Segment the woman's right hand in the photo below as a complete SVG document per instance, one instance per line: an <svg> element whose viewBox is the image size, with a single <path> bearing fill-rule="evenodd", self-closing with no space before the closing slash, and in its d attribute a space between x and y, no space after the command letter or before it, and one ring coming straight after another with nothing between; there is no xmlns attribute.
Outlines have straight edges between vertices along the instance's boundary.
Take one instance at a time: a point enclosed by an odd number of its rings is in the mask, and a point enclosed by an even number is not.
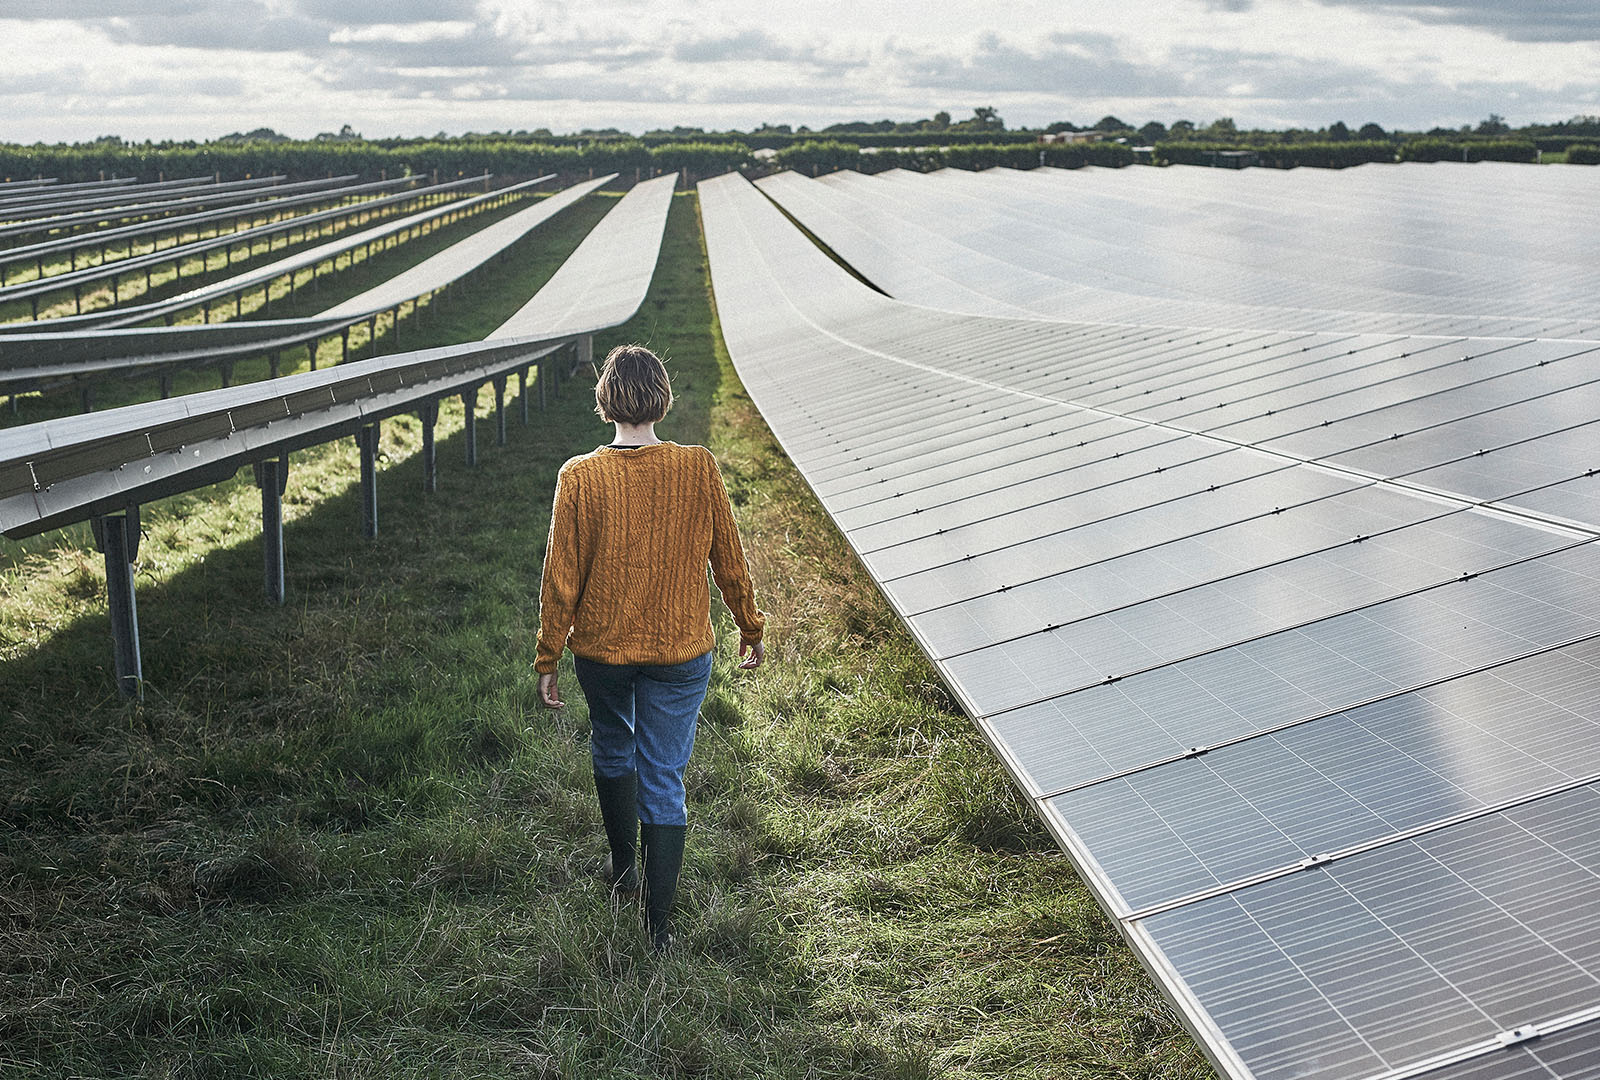
<svg viewBox="0 0 1600 1080"><path fill-rule="evenodd" d="M741 661L738 666L742 669L753 669L762 665L764 658L764 647L763 642L759 640L755 642L742 644L740 649Z"/></svg>
<svg viewBox="0 0 1600 1080"><path fill-rule="evenodd" d="M565 707L561 697L556 673L540 674L538 681L538 690L541 701L547 708L556 709Z"/></svg>

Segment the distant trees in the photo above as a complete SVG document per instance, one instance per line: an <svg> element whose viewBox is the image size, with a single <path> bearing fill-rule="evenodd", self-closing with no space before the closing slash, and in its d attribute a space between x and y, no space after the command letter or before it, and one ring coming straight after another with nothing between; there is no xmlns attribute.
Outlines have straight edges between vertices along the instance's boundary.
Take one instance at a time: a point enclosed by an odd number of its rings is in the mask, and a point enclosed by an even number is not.
<svg viewBox="0 0 1600 1080"><path fill-rule="evenodd" d="M994 107L974 107L974 116L966 124L980 130L1004 130L1005 124Z"/></svg>
<svg viewBox="0 0 1600 1080"><path fill-rule="evenodd" d="M1381 126L1373 122L1367 122L1357 131L1357 138L1364 141L1374 141L1386 139L1388 135Z"/></svg>
<svg viewBox="0 0 1600 1080"><path fill-rule="evenodd" d="M1502 136L1510 133L1511 129L1504 117L1498 114L1491 113L1488 118L1479 123L1474 131L1474 134L1486 136Z"/></svg>
<svg viewBox="0 0 1600 1080"><path fill-rule="evenodd" d="M1336 121L1327 128L1326 137L1330 142L1344 142L1349 140L1351 136L1348 126L1342 121Z"/></svg>
<svg viewBox="0 0 1600 1080"><path fill-rule="evenodd" d="M1147 144L1153 144L1157 142L1166 140L1169 136L1168 128L1162 123L1155 121L1151 121L1139 128L1137 133L1141 141Z"/></svg>
<svg viewBox="0 0 1600 1080"><path fill-rule="evenodd" d="M1132 131L1132 126L1113 115L1108 115L1103 117L1093 126L1092 130L1109 133Z"/></svg>
<svg viewBox="0 0 1600 1080"><path fill-rule="evenodd" d="M1192 138L1196 133L1197 128L1194 122L1186 119L1181 119L1174 122L1169 129L1169 137L1175 140L1179 140Z"/></svg>

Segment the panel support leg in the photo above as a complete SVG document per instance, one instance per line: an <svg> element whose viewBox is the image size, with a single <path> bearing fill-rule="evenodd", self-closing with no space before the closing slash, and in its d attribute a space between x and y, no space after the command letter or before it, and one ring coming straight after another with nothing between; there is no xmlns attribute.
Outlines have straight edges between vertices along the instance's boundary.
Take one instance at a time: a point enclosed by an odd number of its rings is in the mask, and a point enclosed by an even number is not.
<svg viewBox="0 0 1600 1080"><path fill-rule="evenodd" d="M367 538L375 538L378 534L376 475L376 458L380 429L378 423L360 427L356 436L360 457L360 514L362 534Z"/></svg>
<svg viewBox="0 0 1600 1080"><path fill-rule="evenodd" d="M542 360L535 363L535 375L537 387L539 410L544 412L547 407L547 365Z"/></svg>
<svg viewBox="0 0 1600 1080"><path fill-rule="evenodd" d="M593 365L594 361L593 346L593 335L585 335L576 339L575 346L576 350L575 367L586 364Z"/></svg>
<svg viewBox="0 0 1600 1080"><path fill-rule="evenodd" d="M463 393L462 398L464 409L464 435L467 466L475 466L478 460L476 432L476 404L479 388L475 387L471 390Z"/></svg>
<svg viewBox="0 0 1600 1080"><path fill-rule="evenodd" d="M423 427L422 463L423 467L423 490L432 493L437 491L437 461L435 431L438 415L438 403L434 401L423 406L420 416Z"/></svg>
<svg viewBox="0 0 1600 1080"><path fill-rule="evenodd" d="M520 422L524 427L530 423L528 392L527 394L529 369L525 367L518 370Z"/></svg>
<svg viewBox="0 0 1600 1080"><path fill-rule="evenodd" d="M142 698L142 666L139 641L135 592L132 565L137 556L140 533L139 511L135 505L123 513L93 517L91 523L97 547L105 556L108 598L117 689L125 697Z"/></svg>
<svg viewBox="0 0 1600 1080"><path fill-rule="evenodd" d="M505 446L507 441L507 426L505 410L505 394L508 381L504 375L493 379L495 397L496 417L496 446Z"/></svg>
<svg viewBox="0 0 1600 1080"><path fill-rule="evenodd" d="M265 595L272 603L283 604L285 597L285 568L282 519L282 497L286 489L288 459L286 454L282 459L267 459L255 464L253 470L256 482L261 491Z"/></svg>

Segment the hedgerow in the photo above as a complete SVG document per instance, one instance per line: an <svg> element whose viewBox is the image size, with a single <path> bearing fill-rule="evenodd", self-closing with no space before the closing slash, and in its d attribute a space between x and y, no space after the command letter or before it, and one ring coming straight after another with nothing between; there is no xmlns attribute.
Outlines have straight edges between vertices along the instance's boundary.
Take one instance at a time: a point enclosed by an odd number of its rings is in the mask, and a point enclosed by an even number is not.
<svg viewBox="0 0 1600 1080"><path fill-rule="evenodd" d="M1172 142L1156 144L1156 158L1163 164L1211 165L1217 152L1240 151L1255 155L1254 163L1266 167L1285 169L1298 167L1341 168L1372 162L1393 162L1396 157L1395 145L1387 141L1359 141L1290 143L1270 145L1223 145L1199 142Z"/></svg>
<svg viewBox="0 0 1600 1080"><path fill-rule="evenodd" d="M1086 165L1120 167L1134 163L1135 156L1129 147L1118 143L1060 144L989 144L938 147L927 146L904 149L875 149L869 152L838 139L801 143L779 151L772 157L773 164L812 175L846 168L872 174L894 168L922 171L951 167L972 170L1000 167L1025 169L1042 165L1075 169Z"/></svg>
<svg viewBox="0 0 1600 1080"><path fill-rule="evenodd" d="M1452 161L1501 161L1530 163L1538 160L1538 149L1532 141L1519 139L1486 139L1460 140L1438 138L1414 140L1401 147L1400 156L1401 161L1431 162Z"/></svg>
<svg viewBox="0 0 1600 1080"><path fill-rule="evenodd" d="M136 176L142 180L216 174L225 180L282 173L294 179L353 174L369 179L410 174L433 175L450 178L490 172L498 176L532 176L552 172L570 176L589 173L686 170L697 177L732 169L751 161L747 147L739 143L681 142L649 146L637 139L597 141L581 145L560 145L520 140L428 140L388 147L365 141L338 141L178 144L10 145L0 146L0 177L54 176L67 183L116 176Z"/></svg>

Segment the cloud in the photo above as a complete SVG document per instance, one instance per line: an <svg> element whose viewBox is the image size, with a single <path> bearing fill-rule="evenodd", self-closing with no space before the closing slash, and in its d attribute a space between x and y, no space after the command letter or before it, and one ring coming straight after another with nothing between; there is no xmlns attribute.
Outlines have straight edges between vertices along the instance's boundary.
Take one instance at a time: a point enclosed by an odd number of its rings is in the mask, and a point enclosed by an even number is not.
<svg viewBox="0 0 1600 1080"><path fill-rule="evenodd" d="M795 49L783 44L762 29L747 29L736 32L712 37L702 37L678 42L670 49L673 60L686 63L770 61L785 61L795 58Z"/></svg>
<svg viewBox="0 0 1600 1080"><path fill-rule="evenodd" d="M476 0L293 0L292 9L302 16L324 24L361 26L406 24L442 21L480 21L480 6Z"/></svg>
<svg viewBox="0 0 1600 1080"><path fill-rule="evenodd" d="M901 47L892 50L903 84L938 91L968 91L977 93L1007 91L1041 91L1070 96L1156 96L1183 92L1184 84L1180 73L1155 70L1142 60L1125 55L1119 42L1104 34L1054 32L1033 47L1014 44L994 34L981 35L972 48L963 52L933 52Z"/></svg>
<svg viewBox="0 0 1600 1080"><path fill-rule="evenodd" d="M1518 42L1600 42L1600 5L1591 0L1431 0L1427 4L1402 0L1317 0L1325 5L1360 9L1403 16L1425 24L1459 26L1485 30L1508 40Z"/></svg>

